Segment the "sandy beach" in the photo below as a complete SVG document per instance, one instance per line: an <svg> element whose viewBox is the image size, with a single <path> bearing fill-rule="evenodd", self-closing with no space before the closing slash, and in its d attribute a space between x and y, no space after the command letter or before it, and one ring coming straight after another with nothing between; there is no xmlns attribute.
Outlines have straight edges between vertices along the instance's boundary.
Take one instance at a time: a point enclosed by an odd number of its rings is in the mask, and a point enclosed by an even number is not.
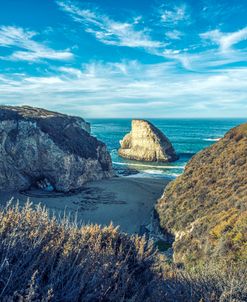
<svg viewBox="0 0 247 302"><path fill-rule="evenodd" d="M14 202L18 201L22 205L29 199L34 205L39 203L45 206L57 215L64 215L64 211L68 215L76 215L79 223L96 223L102 225L107 225L112 222L115 226L119 226L120 230L131 234L140 232L140 226L149 224L152 211L155 203L162 194L165 187L170 180L167 179L141 178L135 177L115 177L111 179L93 182L86 184L81 192L74 194L61 196L52 194L44 196L39 192L23 194L17 193L0 192L0 201L2 205L6 204L12 197Z"/></svg>

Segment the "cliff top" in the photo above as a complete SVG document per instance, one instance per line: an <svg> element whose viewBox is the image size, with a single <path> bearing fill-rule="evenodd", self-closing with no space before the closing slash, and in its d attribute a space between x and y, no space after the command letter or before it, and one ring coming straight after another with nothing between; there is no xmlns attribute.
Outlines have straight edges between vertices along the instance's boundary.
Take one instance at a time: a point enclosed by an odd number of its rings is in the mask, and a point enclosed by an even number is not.
<svg viewBox="0 0 247 302"><path fill-rule="evenodd" d="M0 105L0 121L11 119L19 118L19 119L23 118L28 119L41 119L58 117L72 120L70 119L81 120L82 122L86 122L81 117L71 116L53 111L50 111L42 108L34 107L26 105L20 106L6 106L2 105L1 107Z"/></svg>
<svg viewBox="0 0 247 302"><path fill-rule="evenodd" d="M224 138L227 139L233 139L237 140L241 139L245 137L247 137L247 123L240 125L234 128L233 128L227 132Z"/></svg>
<svg viewBox="0 0 247 302"><path fill-rule="evenodd" d="M49 135L49 136L62 150L74 153L85 158L97 158L96 147L103 144L94 137L90 136L90 124L85 122L81 117L72 116L39 108L28 106L0 106L0 122L11 120L17 123L21 121L30 121L36 123L37 127L41 129L41 131ZM13 140L18 136L18 126L15 132L13 132Z"/></svg>

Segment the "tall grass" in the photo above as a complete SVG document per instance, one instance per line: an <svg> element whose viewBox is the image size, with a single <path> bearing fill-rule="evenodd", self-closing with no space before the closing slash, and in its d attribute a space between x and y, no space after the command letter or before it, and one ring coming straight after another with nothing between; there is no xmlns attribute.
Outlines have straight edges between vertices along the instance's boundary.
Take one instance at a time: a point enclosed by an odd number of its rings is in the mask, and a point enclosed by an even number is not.
<svg viewBox="0 0 247 302"><path fill-rule="evenodd" d="M50 216L46 209L41 207L32 208L31 204L27 203L23 208L11 203L0 211L0 301L84 301L88 302L105 301L153 301L196 302L200 301L210 302L247 301L246 270L238 271L230 269L231 274L213 268L189 272L170 267L162 262L152 244L143 238L136 236L129 236L119 232L114 226L102 227L95 225L88 225L79 227L65 219L57 221L55 217Z"/></svg>

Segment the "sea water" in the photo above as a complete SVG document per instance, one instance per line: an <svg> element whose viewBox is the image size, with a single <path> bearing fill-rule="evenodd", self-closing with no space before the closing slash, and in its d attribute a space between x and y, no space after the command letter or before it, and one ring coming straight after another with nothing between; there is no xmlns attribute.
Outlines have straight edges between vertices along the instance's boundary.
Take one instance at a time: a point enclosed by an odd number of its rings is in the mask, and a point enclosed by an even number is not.
<svg viewBox="0 0 247 302"><path fill-rule="evenodd" d="M246 119L228 119L147 119L151 122L163 132L169 139L173 145L180 159L171 163L151 163L129 160L119 157L117 151L120 146L119 142L131 129L131 119L90 119L92 134L100 140L104 142L107 146L112 158L114 168L117 174L131 175L135 175L135 177L153 177L157 178L164 177L174 178L181 174L187 162L198 152L214 143L224 136L225 133L230 129L242 123L246 122Z"/></svg>

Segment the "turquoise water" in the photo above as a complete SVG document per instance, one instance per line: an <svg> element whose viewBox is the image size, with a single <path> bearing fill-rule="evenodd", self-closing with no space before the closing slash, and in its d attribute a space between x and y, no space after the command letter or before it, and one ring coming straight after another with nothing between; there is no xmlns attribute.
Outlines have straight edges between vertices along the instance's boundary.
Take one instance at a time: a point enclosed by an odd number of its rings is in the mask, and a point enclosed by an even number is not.
<svg viewBox="0 0 247 302"><path fill-rule="evenodd" d="M194 154L220 139L229 129L246 121L243 119L149 119L152 123L162 131L171 141L177 153L180 157L178 161L171 163L148 163L122 159L117 153L119 146L119 142L125 134L129 132L131 128L131 119L92 119L88 121L91 123L92 133L94 135L99 139L106 143L109 151L110 151L114 167L117 173L122 174L137 173L136 176L145 177L169 177L173 178L179 175L183 172L184 167L188 161Z"/></svg>

